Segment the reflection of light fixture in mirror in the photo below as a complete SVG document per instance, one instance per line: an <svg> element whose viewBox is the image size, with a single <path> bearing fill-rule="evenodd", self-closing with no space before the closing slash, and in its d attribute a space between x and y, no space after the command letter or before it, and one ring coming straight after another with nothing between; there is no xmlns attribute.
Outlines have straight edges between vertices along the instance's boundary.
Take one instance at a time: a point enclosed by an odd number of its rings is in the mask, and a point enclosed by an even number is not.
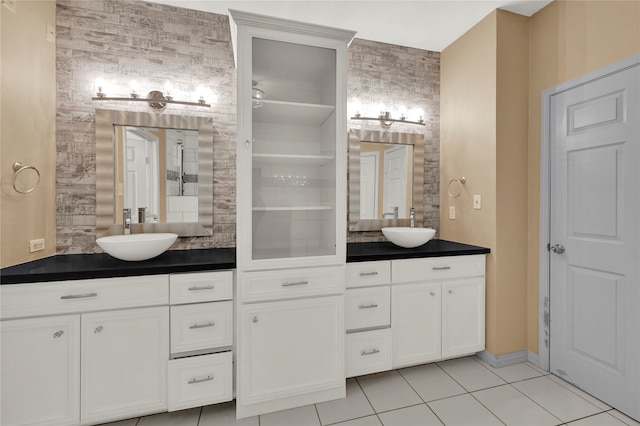
<svg viewBox="0 0 640 426"><path fill-rule="evenodd" d="M254 80L252 80L252 102L253 108L259 108L263 106L264 104L265 96L265 92L257 87L257 82Z"/></svg>
<svg viewBox="0 0 640 426"><path fill-rule="evenodd" d="M399 119L392 118L389 111L381 111L377 117L364 117L357 111L351 118L353 120L368 120L379 121L381 126L385 129L389 129L394 122L398 122L426 126L422 115L420 115L418 120L414 121L408 119L402 112Z"/></svg>
<svg viewBox="0 0 640 426"><path fill-rule="evenodd" d="M162 92L157 90L153 90L148 93L146 98L141 98L139 95L139 88L137 83L133 79L130 83L131 97L113 97L107 96L103 91L104 82L101 80L96 80L96 96L92 97L92 100L97 101L130 101L147 102L152 111L159 112L164 111L168 103L175 104L206 107L211 107L211 105L206 102L202 93L199 99L197 102L181 101L174 100L170 93L171 88L170 83L165 84L166 95Z"/></svg>

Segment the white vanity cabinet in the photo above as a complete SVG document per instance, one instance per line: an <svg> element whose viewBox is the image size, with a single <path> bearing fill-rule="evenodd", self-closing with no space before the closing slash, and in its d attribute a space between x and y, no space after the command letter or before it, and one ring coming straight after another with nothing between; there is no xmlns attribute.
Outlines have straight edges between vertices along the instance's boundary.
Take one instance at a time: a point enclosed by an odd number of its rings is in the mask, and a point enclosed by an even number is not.
<svg viewBox="0 0 640 426"><path fill-rule="evenodd" d="M467 256L437 257L417 259L392 260L392 323L393 345L393 369L437 360L472 354L484 350L485 334L485 255L471 255Z"/></svg>
<svg viewBox="0 0 640 426"><path fill-rule="evenodd" d="M348 31L230 10L232 35L238 73L237 212L237 237L238 299L236 323L237 337L237 414L239 418L315 403L345 396L344 364L344 267L346 256L346 181L347 127L346 93L347 47L356 33Z"/></svg>
<svg viewBox="0 0 640 426"><path fill-rule="evenodd" d="M216 271L210 272L170 274L170 299L171 359L168 365L168 409L171 411L228 401L233 398L233 372L232 361L233 329L233 271Z"/></svg>
<svg viewBox="0 0 640 426"><path fill-rule="evenodd" d="M168 320L168 277L151 276L4 285L0 287L1 305L1 382L2 410L0 423L4 426L94 424L105 421L164 411L167 407L166 374L169 355Z"/></svg>
<svg viewBox="0 0 640 426"><path fill-rule="evenodd" d="M390 324L391 298L390 280L391 276L391 261L378 261L376 262L347 263L347 282L345 314L346 318L346 377L350 377L384 371L391 369L392 341Z"/></svg>

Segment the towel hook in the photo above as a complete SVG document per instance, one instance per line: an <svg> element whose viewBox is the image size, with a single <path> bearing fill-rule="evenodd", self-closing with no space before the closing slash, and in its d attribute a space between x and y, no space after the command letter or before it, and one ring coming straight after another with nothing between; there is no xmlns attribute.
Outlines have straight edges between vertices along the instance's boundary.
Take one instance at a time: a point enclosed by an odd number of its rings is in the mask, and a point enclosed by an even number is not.
<svg viewBox="0 0 640 426"><path fill-rule="evenodd" d="M13 189L17 192L22 194L26 194L31 192L35 190L38 186L40 182L41 176L39 170L35 166L25 165L19 162L15 162L13 165L14 172L12 181ZM35 184L30 188L26 190L19 189L16 185L16 181L19 175L26 170L30 170L30 169L35 171L37 175L37 180Z"/></svg>
<svg viewBox="0 0 640 426"><path fill-rule="evenodd" d="M462 177L458 178L451 179L448 184L448 195L452 198L457 198L461 195L462 191L462 186L466 183L466 179L463 175ZM456 194L454 195L451 190L451 186L453 182L457 182L458 186L458 190Z"/></svg>

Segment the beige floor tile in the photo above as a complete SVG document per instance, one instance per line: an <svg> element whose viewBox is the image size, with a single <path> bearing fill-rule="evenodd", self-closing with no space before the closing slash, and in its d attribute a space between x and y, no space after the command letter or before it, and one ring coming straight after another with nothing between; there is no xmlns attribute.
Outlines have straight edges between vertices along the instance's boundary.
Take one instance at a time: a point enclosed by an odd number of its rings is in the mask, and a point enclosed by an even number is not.
<svg viewBox="0 0 640 426"><path fill-rule="evenodd" d="M97 426L136 426L138 422L139 418L136 418L138 417L130 419L124 420L109 423L105 423Z"/></svg>
<svg viewBox="0 0 640 426"><path fill-rule="evenodd" d="M356 380L352 378L347 380L346 387L346 398L339 399L322 403L316 404L321 423L324 425L341 422L371 415L375 413L371 405Z"/></svg>
<svg viewBox="0 0 640 426"><path fill-rule="evenodd" d="M503 426L503 423L469 394L465 394L428 403L428 405L443 423L447 426Z"/></svg>
<svg viewBox="0 0 640 426"><path fill-rule="evenodd" d="M443 424L426 404L420 404L418 405L390 411L378 414L378 415L384 426L414 426L418 425L423 426L442 426Z"/></svg>
<svg viewBox="0 0 640 426"><path fill-rule="evenodd" d="M523 363L513 365L499 368L496 368L489 366L488 367L492 372L500 377L508 383L512 383L518 381L529 379L542 376L540 372L527 365Z"/></svg>
<svg viewBox="0 0 640 426"><path fill-rule="evenodd" d="M596 414L602 411L602 410L549 378L547 375L542 377L536 378L514 383L512 385L521 392L558 418L565 422L568 422Z"/></svg>
<svg viewBox="0 0 640 426"><path fill-rule="evenodd" d="M632 418L616 410L612 410L607 412L609 413L609 414L624 422L626 424L630 426L640 426L640 422L635 420Z"/></svg>
<svg viewBox="0 0 640 426"><path fill-rule="evenodd" d="M506 382L495 374L490 371L472 357L465 357L437 363L441 368L468 391L471 392L483 389L506 384Z"/></svg>
<svg viewBox="0 0 640 426"><path fill-rule="evenodd" d="M357 380L374 409L377 413L418 404L424 402L418 395L396 370L392 371L359 377Z"/></svg>
<svg viewBox="0 0 640 426"><path fill-rule="evenodd" d="M552 426L562 424L561 420L555 417L510 385L505 385L475 392L472 395L478 400L496 416L507 425L522 426Z"/></svg>
<svg viewBox="0 0 640 426"><path fill-rule="evenodd" d="M613 416L607 413L601 413L596 415L585 418L568 423L569 426L626 426L626 424Z"/></svg>
<svg viewBox="0 0 640 426"><path fill-rule="evenodd" d="M379 419L376 415L371 415L373 416L369 416L348 421L336 424L331 426L383 426Z"/></svg>
<svg viewBox="0 0 640 426"><path fill-rule="evenodd" d="M427 402L461 394L466 393L466 390L461 386L436 364L429 364L407 368L399 370L400 373L407 381L425 402Z"/></svg>
<svg viewBox="0 0 640 426"><path fill-rule="evenodd" d="M557 383L571 391L599 408L604 411L611 409L611 407L606 404L598 399L585 392L562 379L550 373L547 377Z"/></svg>

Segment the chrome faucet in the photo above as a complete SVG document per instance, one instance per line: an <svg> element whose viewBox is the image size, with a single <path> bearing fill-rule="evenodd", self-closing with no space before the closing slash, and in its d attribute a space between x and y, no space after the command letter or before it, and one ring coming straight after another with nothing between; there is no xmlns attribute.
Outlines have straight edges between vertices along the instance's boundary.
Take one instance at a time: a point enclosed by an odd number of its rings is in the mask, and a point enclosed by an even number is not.
<svg viewBox="0 0 640 426"><path fill-rule="evenodd" d="M415 227L415 209L416 208L412 207L410 209L410 226L411 228Z"/></svg>
<svg viewBox="0 0 640 426"><path fill-rule="evenodd" d="M397 207L393 207L393 213L389 212L385 213L383 213L383 219L388 215L392 215L394 219L397 219L398 217L398 213L399 207L395 206Z"/></svg>
<svg viewBox="0 0 640 426"><path fill-rule="evenodd" d="M128 235L131 233L131 210L130 208L126 208L124 209L123 210L123 234Z"/></svg>

